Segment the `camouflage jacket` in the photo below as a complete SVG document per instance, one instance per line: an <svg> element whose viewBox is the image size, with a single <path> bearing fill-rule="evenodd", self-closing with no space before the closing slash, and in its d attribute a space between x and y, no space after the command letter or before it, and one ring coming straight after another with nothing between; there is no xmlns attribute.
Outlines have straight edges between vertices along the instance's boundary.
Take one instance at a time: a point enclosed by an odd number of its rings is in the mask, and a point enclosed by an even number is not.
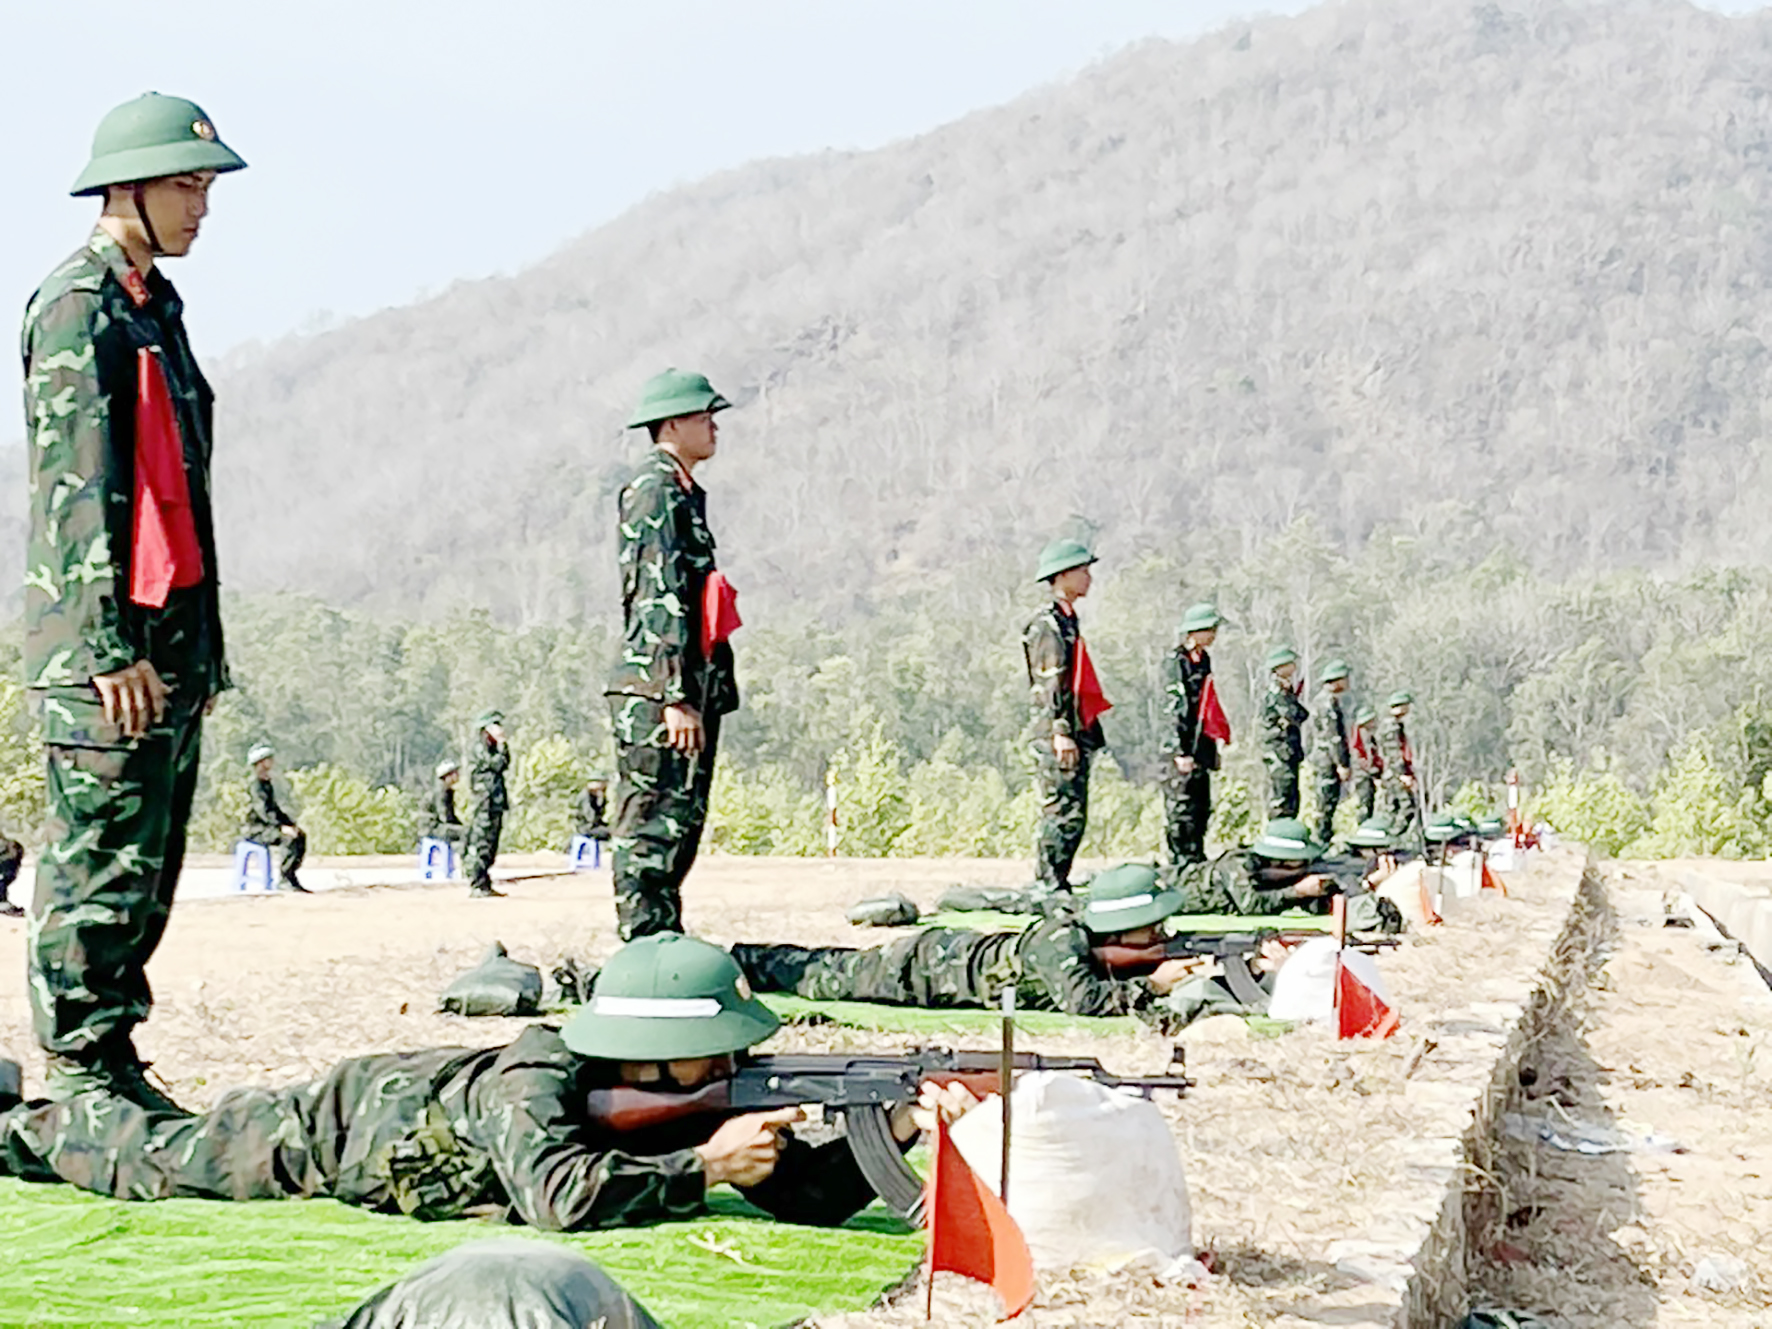
<svg viewBox="0 0 1772 1329"><path fill-rule="evenodd" d="M705 1171L694 1149L712 1134L717 1121L704 1116L622 1135L594 1126L584 1115L588 1094L616 1083L617 1065L574 1055L553 1028L533 1025L509 1045L482 1050L444 1049L358 1058L342 1063L310 1090L322 1192L346 1202L437 1221L492 1207L536 1229L572 1231L695 1217L705 1213ZM741 1191L747 1200L786 1222L832 1225L843 1222L874 1198L842 1138L815 1147L789 1134L773 1175L760 1185Z"/></svg>
<svg viewBox="0 0 1772 1329"><path fill-rule="evenodd" d="M30 499L26 562L24 667L26 684L43 701L46 740L121 744L114 726L105 726L90 679L147 658L172 688L176 706L193 709L228 685L219 612L210 482L213 395L190 350L177 291L157 268L142 279L110 235L97 229L84 247L51 274L28 302L21 335ZM198 586L173 591L163 609L139 606L129 596L134 484L134 414L140 349L153 350L163 371L183 442L186 476L205 577Z"/></svg>
<svg viewBox="0 0 1772 1329"><path fill-rule="evenodd" d="M988 933L957 929L929 929L922 935L937 937L938 971L922 978L931 991L931 1004L943 1007L995 1007L1003 990L1014 987L1018 1008L1090 1016L1142 1015L1150 1009L1157 994L1142 980L1113 979L1094 959L1092 936L1077 919L1073 908L1048 913L1024 930Z"/></svg>
<svg viewBox="0 0 1772 1329"><path fill-rule="evenodd" d="M1025 629L1022 640L1030 690L1030 739L1037 741L1059 736L1070 737L1082 748L1096 750L1106 745L1099 718L1086 729L1080 724L1075 691L1076 645L1081 635L1076 613L1054 600L1033 617Z"/></svg>
<svg viewBox="0 0 1772 1329"><path fill-rule="evenodd" d="M1264 761L1271 765L1294 768L1302 764L1304 757L1303 729L1311 714L1304 706L1291 686L1274 679L1264 699L1261 714L1262 740Z"/></svg>
<svg viewBox="0 0 1772 1329"><path fill-rule="evenodd" d="M277 801L272 781L255 777L248 782L249 808L243 827L243 838L252 839L263 835L275 839L280 835L282 827L295 824L295 819L284 812Z"/></svg>
<svg viewBox="0 0 1772 1329"><path fill-rule="evenodd" d="M1207 680L1213 675L1209 651L1201 650L1196 660L1183 646L1177 646L1169 655L1164 693L1173 729L1165 741L1165 751L1172 756L1192 756L1202 769L1217 770L1219 765L1219 749L1216 741L1204 733L1201 718L1201 704Z"/></svg>
<svg viewBox="0 0 1772 1329"><path fill-rule="evenodd" d="M1391 779L1396 780L1405 775L1413 776L1413 753L1408 741L1406 727L1402 719L1392 715L1383 720L1378 732L1378 747L1382 758L1381 767Z"/></svg>
<svg viewBox="0 0 1772 1329"><path fill-rule="evenodd" d="M575 805L575 834L588 837L607 836L610 829L607 820L606 798L588 789L581 790Z"/></svg>
<svg viewBox="0 0 1772 1329"><path fill-rule="evenodd" d="M1337 769L1348 769L1350 765L1350 749L1340 696L1324 690L1319 693L1310 715L1311 743L1310 757L1313 768L1323 772L1332 772Z"/></svg>
<svg viewBox="0 0 1772 1329"><path fill-rule="evenodd" d="M708 576L716 570L715 543L706 520L706 492L686 474L669 453L656 446L620 495L618 511L619 560L623 613L623 642L606 693L642 697L665 705L686 704L706 715L722 715L737 709L739 701L730 643L716 643L710 660L701 650L703 592Z"/></svg>
<svg viewBox="0 0 1772 1329"><path fill-rule="evenodd" d="M509 745L503 742L491 743L482 735L476 741L470 772L470 788L475 795L479 806L498 813L508 810L509 802L505 776L510 763Z"/></svg>
<svg viewBox="0 0 1772 1329"><path fill-rule="evenodd" d="M1163 887L1179 891L1184 901L1179 913L1257 916L1280 913L1292 909L1316 909L1322 905L1321 898L1299 899L1289 888L1305 876L1322 869L1317 865L1287 869L1266 863L1245 850L1230 850L1208 861L1160 867L1159 872Z"/></svg>
<svg viewBox="0 0 1772 1329"><path fill-rule="evenodd" d="M460 826L461 822L455 806L455 789L438 782L433 787L426 803L421 806L419 817L419 829L421 837L430 836L441 827Z"/></svg>

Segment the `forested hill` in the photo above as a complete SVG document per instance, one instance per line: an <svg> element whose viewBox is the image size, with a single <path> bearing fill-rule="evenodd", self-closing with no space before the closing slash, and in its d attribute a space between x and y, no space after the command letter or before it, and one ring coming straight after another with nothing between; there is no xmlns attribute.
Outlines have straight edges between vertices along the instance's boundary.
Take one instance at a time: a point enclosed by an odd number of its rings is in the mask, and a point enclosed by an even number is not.
<svg viewBox="0 0 1772 1329"><path fill-rule="evenodd" d="M1085 519L1116 559L1203 539L1245 540L1307 514L1346 548L1393 524L1483 551L1501 541L1550 574L1618 562L1759 561L1772 551L1762 439L1772 315L1766 206L1772 147L1772 16L1726 18L1668 0L1613 4L1348 0L1300 16L1239 25L1190 44L1148 42L1011 103L879 151L757 163L651 199L516 277L459 285L435 299L241 357L218 373L225 558L234 589L298 588L335 602L410 612L476 604L525 623L613 610L612 493L640 446L619 427L642 379L667 364L704 368L737 403L706 477L724 561L753 609L798 603L836 614L887 588L1009 576L1063 522Z"/></svg>

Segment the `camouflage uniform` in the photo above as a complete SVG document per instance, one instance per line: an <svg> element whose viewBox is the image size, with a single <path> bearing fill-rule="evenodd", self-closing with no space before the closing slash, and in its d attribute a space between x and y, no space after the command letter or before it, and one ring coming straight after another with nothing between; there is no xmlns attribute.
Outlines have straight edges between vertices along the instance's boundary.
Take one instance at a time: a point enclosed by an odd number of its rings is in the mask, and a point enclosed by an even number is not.
<svg viewBox="0 0 1772 1329"><path fill-rule="evenodd" d="M1350 750L1340 696L1324 688L1319 693L1310 717L1311 739L1310 764L1315 777L1318 804L1317 821L1312 831L1320 842L1327 843L1333 838L1333 821L1343 790L1340 772L1350 766Z"/></svg>
<svg viewBox="0 0 1772 1329"><path fill-rule="evenodd" d="M150 1112L116 1096L94 1092L58 1104L32 1103L0 1115L0 1174L36 1181L60 1181L125 1200L187 1197L232 1200L321 1197L425 1220L450 1220L489 1210L539 1229L569 1231L691 1218L706 1214L705 1171L695 1150L714 1130L706 1116L617 1136L589 1122L584 1115L588 1093L617 1084L618 1064L573 1054L555 1029L535 1025L505 1047L379 1054L342 1061L320 1080L279 1090L237 1089L226 1092L209 1112L191 1118ZM785 1222L840 1224L875 1198L841 1137L815 1147L788 1136L774 1174L743 1196Z"/></svg>
<svg viewBox="0 0 1772 1329"><path fill-rule="evenodd" d="M587 788L579 794L574 810L576 834L592 839L607 840L610 834L610 828L607 821L607 808L605 795Z"/></svg>
<svg viewBox="0 0 1772 1329"><path fill-rule="evenodd" d="M419 834L421 839L427 838L446 842L459 851L465 843L466 829L461 822L455 804L455 789L439 780L434 784L427 802L421 807L419 817Z"/></svg>
<svg viewBox="0 0 1772 1329"><path fill-rule="evenodd" d="M1384 777L1386 762L1370 729L1356 725L1350 739L1350 750L1352 781L1352 796L1359 813L1359 819L1362 823L1373 818L1378 790Z"/></svg>
<svg viewBox="0 0 1772 1329"><path fill-rule="evenodd" d="M1184 900L1180 913L1249 916L1271 915L1291 910L1328 908L1322 898L1299 899L1289 889L1307 875L1324 870L1324 864L1282 865L1268 862L1245 850L1231 850L1208 861L1162 867L1159 880L1162 888L1178 890Z"/></svg>
<svg viewBox="0 0 1772 1329"><path fill-rule="evenodd" d="M619 497L619 527L624 639L607 692L617 750L617 811L612 842L619 934L626 940L659 932L683 930L681 888L697 854L707 812L721 719L740 704L730 643L716 642L708 659L701 650L704 587L716 567L714 540L706 520L705 492L666 450L655 447ZM669 746L664 710L671 705L694 707L700 714L706 740L700 754L683 753Z"/></svg>
<svg viewBox="0 0 1772 1329"><path fill-rule="evenodd" d="M22 844L0 833L0 916L18 916L23 910L8 898L10 887L16 879L23 863L24 851Z"/></svg>
<svg viewBox="0 0 1772 1329"><path fill-rule="evenodd" d="M1055 599L1032 618L1022 637L1031 697L1028 744L1042 809L1037 842L1036 878L1048 890L1070 890L1070 869L1086 829L1089 773L1094 753L1106 745L1099 718L1086 727L1081 725L1075 688L1076 651L1080 630L1075 612ZM1068 772L1060 767L1052 742L1054 736L1072 737L1078 748L1076 765Z"/></svg>
<svg viewBox="0 0 1772 1329"><path fill-rule="evenodd" d="M1171 863L1199 862L1205 858L1205 841L1210 813L1211 773L1219 767L1218 743L1204 732L1200 710L1206 684L1213 671L1209 652L1202 648L1195 655L1180 645L1170 654L1165 694L1173 729L1164 750L1168 759L1162 783L1165 809L1165 837ZM1193 770L1185 775L1176 768L1175 758L1186 756L1194 759Z"/></svg>
<svg viewBox="0 0 1772 1329"><path fill-rule="evenodd" d="M1268 771L1271 793L1268 815L1272 817L1296 817L1300 808L1299 771L1304 759L1303 728L1311 716L1291 686L1276 677L1272 681L1263 703L1261 716L1263 751L1263 762Z"/></svg>
<svg viewBox="0 0 1772 1329"><path fill-rule="evenodd" d="M1385 718L1380 729L1378 742L1383 761L1384 775L1382 787L1385 797L1384 814L1390 823L1394 843L1401 843L1405 837L1419 829L1417 792L1403 784L1402 776L1414 776L1413 757L1403 718L1393 714Z"/></svg>
<svg viewBox="0 0 1772 1329"><path fill-rule="evenodd" d="M482 893L492 890L491 869L498 852L503 818L509 806L505 775L510 763L509 744L493 741L482 731L476 736L475 751L470 770L470 787L476 798L465 837L464 868L471 891Z"/></svg>
<svg viewBox="0 0 1772 1329"><path fill-rule="evenodd" d="M152 1004L144 969L164 932L185 850L186 827L197 777L201 721L207 702L228 684L219 612L209 477L213 396L189 348L179 296L157 267L143 279L111 236L101 230L46 280L27 306L22 335L30 500L25 602L24 678L41 710L47 761L47 816L31 924L29 991L36 1036L49 1053L83 1060L119 1050ZM171 592L163 608L136 604L130 595L138 349L152 350L164 375L182 443L192 519L202 557L202 581ZM135 739L107 721L92 678L149 660L170 691L164 717Z"/></svg>
<svg viewBox="0 0 1772 1329"><path fill-rule="evenodd" d="M282 827L294 825L294 819L286 814L277 803L272 781L255 777L249 781L249 809L247 819L241 831L241 839L278 850L280 880L287 886L299 888L297 872L305 858L306 836L298 828L293 836L286 838Z"/></svg>
<svg viewBox="0 0 1772 1329"><path fill-rule="evenodd" d="M1024 931L992 933L929 927L873 949L737 944L730 951L756 991L790 992L812 1000L851 1000L934 1008L993 1008L1005 988L1014 987L1018 1008L1091 1016L1135 1015L1157 1022L1164 1016L1156 994L1143 979L1112 979L1093 957L1093 935L1067 910L1042 918Z"/></svg>

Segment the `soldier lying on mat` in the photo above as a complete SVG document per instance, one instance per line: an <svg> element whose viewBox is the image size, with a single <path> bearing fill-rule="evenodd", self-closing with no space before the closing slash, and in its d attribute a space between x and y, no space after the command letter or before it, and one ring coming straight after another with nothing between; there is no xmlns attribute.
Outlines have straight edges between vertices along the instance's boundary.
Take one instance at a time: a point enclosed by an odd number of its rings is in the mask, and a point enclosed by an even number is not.
<svg viewBox="0 0 1772 1329"><path fill-rule="evenodd" d="M1050 912L1022 932L984 932L967 929L928 928L872 949L740 943L731 953L757 991L788 992L814 1000L853 1000L930 1008L985 1008L995 1006L1003 989L1015 988L1018 1009L1062 1012L1082 1016L1134 1015L1168 1033L1186 1023L1196 1011L1166 999L1211 961L1196 957L1167 959L1139 978L1114 977L1098 953L1105 947L1144 947L1162 941L1162 921L1183 910L1187 900L1152 867L1127 864L1099 873L1091 882L1081 908Z"/></svg>
<svg viewBox="0 0 1772 1329"><path fill-rule="evenodd" d="M588 1095L615 1085L691 1089L731 1076L737 1055L775 1033L780 1021L753 996L732 958L710 943L665 932L632 943L613 955L599 976L597 995L559 1030L535 1025L505 1047L380 1054L346 1060L318 1081L281 1090L233 1089L201 1116L150 1112L119 1096L94 1091L62 1102L18 1104L16 1093L0 1095L0 1173L35 1181L61 1181L124 1200L325 1198L426 1219L451 1219L484 1210L552 1231L607 1227L700 1216L712 1186L730 1182L758 1207L787 1222L840 1224L875 1197L843 1137L813 1147L788 1130L804 1114L796 1107L730 1117L708 1134L707 1117L691 1117L624 1134L590 1121ZM975 1100L961 1087L924 1085L920 1104L894 1110L890 1133L905 1147L938 1113L953 1119Z"/></svg>

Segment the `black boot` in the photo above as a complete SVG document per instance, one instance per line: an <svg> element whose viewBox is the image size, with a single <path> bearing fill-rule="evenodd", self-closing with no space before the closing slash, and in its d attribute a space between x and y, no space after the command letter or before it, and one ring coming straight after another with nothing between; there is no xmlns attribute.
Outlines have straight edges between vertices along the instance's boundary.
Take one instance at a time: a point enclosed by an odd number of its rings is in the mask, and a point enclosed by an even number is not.
<svg viewBox="0 0 1772 1329"><path fill-rule="evenodd" d="M476 882L470 886L469 898L504 898L506 893L496 890L489 880L482 882Z"/></svg>
<svg viewBox="0 0 1772 1329"><path fill-rule="evenodd" d="M148 1075L148 1066L140 1058L128 1037L112 1038L81 1055L49 1054L46 1096L53 1101L66 1101L84 1094L98 1092L125 1099L150 1112L174 1115L191 1115L167 1095Z"/></svg>
<svg viewBox="0 0 1772 1329"><path fill-rule="evenodd" d="M23 1086L22 1067L18 1062L8 1059L0 1059L0 1112L7 1111L23 1103Z"/></svg>

